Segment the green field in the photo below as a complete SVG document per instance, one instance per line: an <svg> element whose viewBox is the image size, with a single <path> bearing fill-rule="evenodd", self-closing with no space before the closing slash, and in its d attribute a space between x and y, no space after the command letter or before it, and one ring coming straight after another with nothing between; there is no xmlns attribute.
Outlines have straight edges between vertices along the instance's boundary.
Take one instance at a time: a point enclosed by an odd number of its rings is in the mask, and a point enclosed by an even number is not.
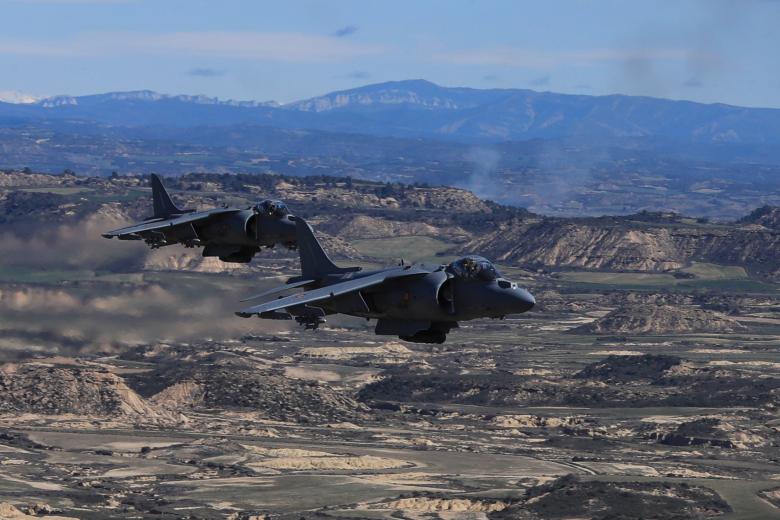
<svg viewBox="0 0 780 520"><path fill-rule="evenodd" d="M690 267L684 268L681 272L694 275L694 278L678 278L668 273L618 272L565 271L557 273L557 277L563 281L576 285L581 285L584 289L615 288L635 290L663 289L682 290L708 289L713 290L770 293L775 293L778 289L777 284L750 279L743 267L727 266L705 263L693 263Z"/></svg>
<svg viewBox="0 0 780 520"><path fill-rule="evenodd" d="M34 188L23 188L18 190L20 191L34 193L49 193L59 195L72 195L82 193L93 192L93 188L79 187L38 187Z"/></svg>
<svg viewBox="0 0 780 520"><path fill-rule="evenodd" d="M739 266L726 266L714 264L693 262L691 266L683 269L680 271L692 274L698 279L707 280L729 280L746 279L748 276L744 268Z"/></svg>
<svg viewBox="0 0 780 520"><path fill-rule="evenodd" d="M631 273L597 272L574 271L572 272L562 272L557 275L566 282L618 286L661 287L675 285L679 280L675 279L673 275L660 273Z"/></svg>

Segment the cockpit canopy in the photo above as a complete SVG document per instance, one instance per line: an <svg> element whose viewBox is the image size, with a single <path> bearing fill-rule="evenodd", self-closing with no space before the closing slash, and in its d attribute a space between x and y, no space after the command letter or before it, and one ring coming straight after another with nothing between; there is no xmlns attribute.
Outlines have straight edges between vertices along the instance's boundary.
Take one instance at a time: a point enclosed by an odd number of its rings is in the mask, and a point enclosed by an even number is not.
<svg viewBox="0 0 780 520"><path fill-rule="evenodd" d="M258 213L270 215L278 217L283 217L289 214L289 210L285 204L281 201L275 200L264 200L254 206L254 210Z"/></svg>
<svg viewBox="0 0 780 520"><path fill-rule="evenodd" d="M487 281L491 281L495 280L501 276L493 264L488 260L480 256L470 255L454 261L447 266L446 271L458 278L473 279L477 279Z"/></svg>

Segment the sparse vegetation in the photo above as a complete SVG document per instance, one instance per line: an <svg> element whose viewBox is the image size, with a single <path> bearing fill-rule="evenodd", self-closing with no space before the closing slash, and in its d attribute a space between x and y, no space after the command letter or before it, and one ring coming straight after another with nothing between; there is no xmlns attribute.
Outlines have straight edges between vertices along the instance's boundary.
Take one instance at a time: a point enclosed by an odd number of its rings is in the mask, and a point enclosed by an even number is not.
<svg viewBox="0 0 780 520"><path fill-rule="evenodd" d="M524 241L534 221L550 232L543 247L571 247L561 233L586 227L608 236L629 236L636 231L687 233L695 244L709 233L736 247L760 243L769 223L712 224L662 212L593 219L551 219L480 200L466 191L331 177L188 175L174 180L174 197L185 205L249 204L264 197L282 198L310 220L340 263L373 266L403 255L407 260L476 251L480 239L497 230L493 244L509 254L499 261L501 272L533 290L538 307L520 318L467 322L442 345L412 345L373 335L371 322L335 318L315 332L298 330L290 321L265 322L232 318L239 299L263 291L296 271L296 261L285 251L267 251L242 269L230 270L177 247L150 252L126 243L114 251L98 234L107 223L147 216L150 199L145 179L118 175L111 179L43 175L32 172L0 174L0 212L5 234L0 247L0 388L0 479L4 495L17 510L82 518L138 517L249 518L260 515L342 517L487 515L491 518L706 518L730 513L736 518L766 518L776 513L771 490L777 470L780 310L772 264L736 263L712 249L708 262L690 256L667 270L667 250L620 249L621 264L583 271L566 265L568 257L527 264L513 256L533 247ZM597 251L609 255L608 239Z"/></svg>

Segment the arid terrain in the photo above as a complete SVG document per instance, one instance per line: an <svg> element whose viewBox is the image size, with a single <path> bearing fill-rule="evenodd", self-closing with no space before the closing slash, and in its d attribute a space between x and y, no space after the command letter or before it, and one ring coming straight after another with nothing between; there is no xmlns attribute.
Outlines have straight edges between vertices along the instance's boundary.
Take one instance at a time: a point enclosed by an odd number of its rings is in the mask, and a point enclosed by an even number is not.
<svg viewBox="0 0 780 520"><path fill-rule="evenodd" d="M294 213L306 216L339 263L367 266L419 260L443 262L469 251L494 259L503 273L535 294L538 306L522 316L462 323L444 345L422 345L374 335L370 322L336 317L314 332L289 323L235 318L240 301L297 272L294 251L265 251L248 265L224 264L177 245L152 251L140 243L102 240L100 232L148 215L151 194L143 177L89 178L8 171L0 177L0 518L191 518L626 519L766 519L780 516L780 211L761 207L738 221L713 223L668 213L643 213L621 217L552 218L482 200L467 191L323 177L192 175L166 180L177 200L191 207L243 204L269 196L286 200Z"/></svg>

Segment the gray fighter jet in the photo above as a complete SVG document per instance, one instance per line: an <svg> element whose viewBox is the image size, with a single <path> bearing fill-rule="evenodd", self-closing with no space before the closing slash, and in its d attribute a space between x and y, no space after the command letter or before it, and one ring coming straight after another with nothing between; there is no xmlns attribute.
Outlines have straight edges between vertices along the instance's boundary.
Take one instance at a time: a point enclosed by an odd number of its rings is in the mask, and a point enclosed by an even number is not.
<svg viewBox="0 0 780 520"><path fill-rule="evenodd" d="M493 264L480 256L467 256L447 265L401 265L377 271L363 272L360 267L340 268L332 262L315 237L310 226L301 217L295 217L302 276L290 278L285 285L252 297L244 301L276 295L295 288L303 288L302 292L275 299L237 312L237 316L248 317L255 315L269 319L294 319L307 328L314 329L325 320L325 316L338 313L378 320L374 333L381 335L396 335L404 340L423 343L443 343L451 329L458 327L458 321L480 318L497 318L528 311L535 305L534 297L527 291L501 276Z"/></svg>
<svg viewBox="0 0 780 520"><path fill-rule="evenodd" d="M188 247L204 246L203 257L217 257L224 262L247 263L263 246L272 247L278 242L291 249L296 246L296 230L293 217L282 201L264 200L246 209L216 208L197 212L191 209L180 209L174 204L159 177L151 174L154 215L141 223L102 234L106 239L116 237L120 240L144 240L152 249L178 243Z"/></svg>

